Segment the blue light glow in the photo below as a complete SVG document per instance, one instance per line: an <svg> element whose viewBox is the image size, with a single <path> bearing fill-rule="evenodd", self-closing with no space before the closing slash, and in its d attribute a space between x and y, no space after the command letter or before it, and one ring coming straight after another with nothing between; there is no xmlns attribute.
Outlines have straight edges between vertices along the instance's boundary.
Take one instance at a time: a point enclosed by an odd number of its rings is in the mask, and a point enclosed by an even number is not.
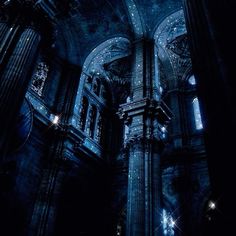
<svg viewBox="0 0 236 236"><path fill-rule="evenodd" d="M203 129L203 126L201 116L199 103L198 98L194 98L192 104L193 102L193 110L194 114L195 126L197 130L199 130Z"/></svg>

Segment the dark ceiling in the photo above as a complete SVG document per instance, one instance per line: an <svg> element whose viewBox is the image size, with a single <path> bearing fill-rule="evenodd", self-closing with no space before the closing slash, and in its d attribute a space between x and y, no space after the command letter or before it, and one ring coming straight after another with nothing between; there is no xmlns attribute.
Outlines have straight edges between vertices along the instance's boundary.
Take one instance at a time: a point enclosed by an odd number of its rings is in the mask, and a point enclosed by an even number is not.
<svg viewBox="0 0 236 236"><path fill-rule="evenodd" d="M139 19L137 20L142 22L142 29L148 37L152 37L156 26L170 14L180 9L182 4L182 0L113 0L72 0L64 4L57 2L60 7L60 13L57 28L57 37L56 48L59 56L70 61L70 63L81 65L84 63L85 59L93 49L103 42L110 38L117 36L125 37L132 41L135 37L133 23L131 20L132 11L130 5L135 5L138 12Z"/></svg>

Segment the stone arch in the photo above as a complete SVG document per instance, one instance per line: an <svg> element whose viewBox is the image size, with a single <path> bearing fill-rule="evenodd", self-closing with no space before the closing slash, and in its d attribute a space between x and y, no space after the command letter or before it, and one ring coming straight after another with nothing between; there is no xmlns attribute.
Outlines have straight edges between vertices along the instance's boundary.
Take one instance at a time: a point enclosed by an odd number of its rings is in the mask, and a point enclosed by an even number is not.
<svg viewBox="0 0 236 236"><path fill-rule="evenodd" d="M85 82L87 77L93 77L93 75L103 76L103 78L109 82L111 81L109 79L105 72L103 67L105 63L108 63L113 61L119 59L129 56L131 53L130 46L130 42L127 38L121 37L115 37L110 39L109 39L99 45L93 49L89 55L87 57L83 65L82 71L80 79L80 83L76 97L75 101L74 114L78 114L79 112L79 105L81 100L82 92ZM74 120L74 125L75 123L75 118ZM72 122L73 124L73 119Z"/></svg>
<svg viewBox="0 0 236 236"><path fill-rule="evenodd" d="M178 75L177 71L178 67L182 66L183 61L177 61L177 57L175 58L176 55L174 53L170 53L170 51L168 48L169 44L175 40L177 38L183 35L186 35L186 29L184 15L183 10L180 10L174 13L173 13L167 17L157 26L153 36L155 43L155 64L159 63L156 61L161 60L167 69L164 70L169 72L168 76L171 80L172 79L176 78ZM189 62L187 61L185 66L187 67L186 70L182 73L186 73L186 71L192 65L188 66ZM157 77L160 75L156 75ZM160 81L157 82L160 83Z"/></svg>
<svg viewBox="0 0 236 236"><path fill-rule="evenodd" d="M126 4L127 10L129 14L130 19L133 26L134 34L135 38L142 38L144 36L145 32L145 27L143 25L142 19L138 10L137 5L135 1L136 0L124 0L125 4Z"/></svg>

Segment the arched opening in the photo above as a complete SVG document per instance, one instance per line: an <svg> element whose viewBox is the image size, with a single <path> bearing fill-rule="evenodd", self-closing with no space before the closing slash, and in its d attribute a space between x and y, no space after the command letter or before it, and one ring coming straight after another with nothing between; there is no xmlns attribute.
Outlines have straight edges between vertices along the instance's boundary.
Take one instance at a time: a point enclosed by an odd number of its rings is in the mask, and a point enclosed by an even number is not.
<svg viewBox="0 0 236 236"><path fill-rule="evenodd" d="M95 128L96 120L96 116L97 110L95 106L96 105L92 105L89 109L87 117L86 125L87 129L86 127L86 132L90 138L93 138L94 136Z"/></svg>
<svg viewBox="0 0 236 236"><path fill-rule="evenodd" d="M114 150L118 151L118 147L121 143L121 138L123 131L120 126L120 122L116 114L119 104L125 100L129 92L130 76L127 71L130 69L127 66L129 60L127 58L131 53L129 40L121 37L115 37L104 42L92 50L86 59L84 63L74 108L74 117L76 117L76 112L80 117L79 127L74 122L73 124L82 131L85 131L86 137L85 145L89 148L96 146L102 153L102 148L106 146L112 146ZM81 109L78 109L80 103ZM115 131L116 135L112 135ZM87 140L88 136L91 140ZM86 125L84 124L87 118ZM113 138L108 138L109 135Z"/></svg>

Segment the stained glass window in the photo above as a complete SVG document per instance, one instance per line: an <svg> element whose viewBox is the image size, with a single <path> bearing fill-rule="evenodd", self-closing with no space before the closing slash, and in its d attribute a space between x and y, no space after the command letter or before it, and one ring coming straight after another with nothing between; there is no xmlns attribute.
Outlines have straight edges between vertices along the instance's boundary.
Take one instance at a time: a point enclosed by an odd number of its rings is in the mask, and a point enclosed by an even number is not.
<svg viewBox="0 0 236 236"><path fill-rule="evenodd" d="M42 96L45 83L46 80L48 76L49 67L47 66L45 62L42 62L38 63L37 67L32 79L31 88L34 91L40 96Z"/></svg>

